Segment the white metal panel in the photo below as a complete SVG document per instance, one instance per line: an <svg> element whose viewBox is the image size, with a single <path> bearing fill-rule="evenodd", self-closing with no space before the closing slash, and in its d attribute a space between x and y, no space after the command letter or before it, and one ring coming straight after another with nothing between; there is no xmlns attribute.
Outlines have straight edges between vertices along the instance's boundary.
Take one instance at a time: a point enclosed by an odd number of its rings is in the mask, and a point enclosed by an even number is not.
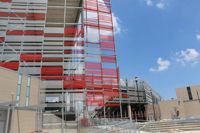
<svg viewBox="0 0 200 133"><path fill-rule="evenodd" d="M41 88L63 88L63 81L61 80L62 81L58 80L53 80L49 81L41 81Z"/></svg>
<svg viewBox="0 0 200 133"><path fill-rule="evenodd" d="M64 33L64 28L60 28L50 27L46 27L44 31L46 33Z"/></svg>
<svg viewBox="0 0 200 133"><path fill-rule="evenodd" d="M19 41L23 41L34 42L38 41L36 42L42 42L43 40L43 36L27 36L25 37L21 36L17 36L7 35L6 37L6 41L12 42Z"/></svg>
<svg viewBox="0 0 200 133"><path fill-rule="evenodd" d="M12 12L19 13L46 13L44 11L40 10L25 10L27 9L21 10L16 10L12 9Z"/></svg>
<svg viewBox="0 0 200 133"><path fill-rule="evenodd" d="M41 63L39 62L25 62L25 61L20 64L23 66L40 66Z"/></svg>
<svg viewBox="0 0 200 133"><path fill-rule="evenodd" d="M23 73L30 74L40 74L40 69L42 68L38 67L24 67L20 69L24 70L23 71Z"/></svg>
<svg viewBox="0 0 200 133"><path fill-rule="evenodd" d="M61 37L45 37L45 40L53 41L57 40L56 41L58 40L63 41L61 40L68 41L83 41L84 39L80 37L63 37L65 38Z"/></svg>
<svg viewBox="0 0 200 133"><path fill-rule="evenodd" d="M11 3L6 2L8 3L4 2L0 2L0 8L5 8L5 7L9 9L9 6L11 6Z"/></svg>
<svg viewBox="0 0 200 133"><path fill-rule="evenodd" d="M42 62L43 66L62 66L64 64L61 62L43 62L43 64Z"/></svg>
<svg viewBox="0 0 200 133"><path fill-rule="evenodd" d="M84 74L85 73L84 70L82 70L76 69L78 70L66 70L65 69L64 74Z"/></svg>
<svg viewBox="0 0 200 133"><path fill-rule="evenodd" d="M68 54L64 54L66 55L60 54L61 55L57 54L43 54L43 57L77 57L75 58L80 57L84 57L84 55L82 54L74 54L76 55Z"/></svg>
<svg viewBox="0 0 200 133"><path fill-rule="evenodd" d="M101 57L96 55L92 55L84 57L86 58L86 61L91 62L89 61L94 62L101 62Z"/></svg>
<svg viewBox="0 0 200 133"><path fill-rule="evenodd" d="M48 1L46 0L12 0L12 2L19 2L28 3L26 2L35 3L46 3Z"/></svg>
<svg viewBox="0 0 200 133"><path fill-rule="evenodd" d="M7 27L8 25L7 30L23 30L24 28L24 24L8 24Z"/></svg>
<svg viewBox="0 0 200 133"><path fill-rule="evenodd" d="M9 61L19 60L19 55L17 54L3 54L1 57L2 60L11 60Z"/></svg>
<svg viewBox="0 0 200 133"><path fill-rule="evenodd" d="M63 42L44 42L44 45L59 45L63 46Z"/></svg>

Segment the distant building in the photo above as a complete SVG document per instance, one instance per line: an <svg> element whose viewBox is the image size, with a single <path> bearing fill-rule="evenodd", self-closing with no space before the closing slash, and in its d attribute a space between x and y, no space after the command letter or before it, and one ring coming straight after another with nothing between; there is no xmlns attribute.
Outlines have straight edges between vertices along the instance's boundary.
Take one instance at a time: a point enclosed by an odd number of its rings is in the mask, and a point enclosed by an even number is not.
<svg viewBox="0 0 200 133"><path fill-rule="evenodd" d="M196 117L200 116L200 85L193 85L191 86L184 87L178 88L177 87L176 92L177 98L176 99L161 101L159 105L160 105L161 120L162 119L176 119L181 118Z"/></svg>
<svg viewBox="0 0 200 133"><path fill-rule="evenodd" d="M120 96L109 100L105 104L110 106L106 106L104 110L102 109L104 108L100 108L97 113L98 117L121 118L126 118L131 119L137 121L145 121L151 119L160 119L160 116L158 108L158 104L161 100L162 99L160 95L145 81L141 79L136 77L137 78L127 79L121 79L120 82L120 89L119 87L120 92Z"/></svg>

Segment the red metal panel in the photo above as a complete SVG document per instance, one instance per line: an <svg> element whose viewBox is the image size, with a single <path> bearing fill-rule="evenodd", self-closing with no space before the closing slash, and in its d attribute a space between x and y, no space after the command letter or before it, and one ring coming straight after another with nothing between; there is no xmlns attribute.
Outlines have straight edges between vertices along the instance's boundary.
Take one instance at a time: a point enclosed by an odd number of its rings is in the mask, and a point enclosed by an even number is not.
<svg viewBox="0 0 200 133"><path fill-rule="evenodd" d="M105 104L105 106L113 107L117 107L121 105L119 104Z"/></svg>
<svg viewBox="0 0 200 133"><path fill-rule="evenodd" d="M73 54L71 53L78 54L83 54L84 52L84 50L64 50L64 54Z"/></svg>
<svg viewBox="0 0 200 133"><path fill-rule="evenodd" d="M99 20L102 21L106 21L111 22L112 16L100 15L99 16Z"/></svg>
<svg viewBox="0 0 200 133"><path fill-rule="evenodd" d="M41 30L28 30L24 31L20 30L14 30L10 31L7 31L6 34L9 35L42 35L40 36L44 35L43 31Z"/></svg>
<svg viewBox="0 0 200 133"><path fill-rule="evenodd" d="M101 56L101 61L104 62L112 63L116 63L116 57L114 56Z"/></svg>
<svg viewBox="0 0 200 133"><path fill-rule="evenodd" d="M102 67L101 63L87 62L85 64L86 69L101 69Z"/></svg>
<svg viewBox="0 0 200 133"><path fill-rule="evenodd" d="M65 28L64 31L64 35L67 36L78 36L83 35L84 31L82 28Z"/></svg>
<svg viewBox="0 0 200 133"><path fill-rule="evenodd" d="M64 44L66 46L83 46L84 44L85 43L80 41L80 42L66 41L65 41Z"/></svg>
<svg viewBox="0 0 200 133"><path fill-rule="evenodd" d="M62 62L63 60L63 58L52 58L44 57L43 56L42 61L47 62Z"/></svg>
<svg viewBox="0 0 200 133"><path fill-rule="evenodd" d="M13 0L0 0L0 2L9 2L9 3Z"/></svg>
<svg viewBox="0 0 200 133"><path fill-rule="evenodd" d="M109 35L100 35L100 40L103 41L114 41L114 37Z"/></svg>
<svg viewBox="0 0 200 133"><path fill-rule="evenodd" d="M9 13L7 12L0 12L0 16L3 17L8 17L9 15Z"/></svg>
<svg viewBox="0 0 200 133"><path fill-rule="evenodd" d="M41 13L28 13L26 16L28 20L45 20L45 14Z"/></svg>
<svg viewBox="0 0 200 133"><path fill-rule="evenodd" d="M43 66L41 69L41 74L44 75L62 75L63 73L63 67L61 66L57 66L53 67L49 66Z"/></svg>
<svg viewBox="0 0 200 133"><path fill-rule="evenodd" d="M114 42L100 42L102 50L103 49L113 49L114 51L115 46Z"/></svg>
<svg viewBox="0 0 200 133"><path fill-rule="evenodd" d="M4 37L0 37L0 42L4 42L5 40L5 38Z"/></svg>
<svg viewBox="0 0 200 133"><path fill-rule="evenodd" d="M88 0L86 0L85 3L85 9L93 10L97 11L97 1L92 0L94 1Z"/></svg>
<svg viewBox="0 0 200 133"><path fill-rule="evenodd" d="M11 12L13 13L9 12L0 12L0 16L5 17L25 17L29 20L44 20L45 18L45 14L41 13L15 13Z"/></svg>
<svg viewBox="0 0 200 133"><path fill-rule="evenodd" d="M66 89L81 89L85 88L85 82L82 80L64 80L63 87Z"/></svg>
<svg viewBox="0 0 200 133"><path fill-rule="evenodd" d="M41 61L42 59L42 55L40 54L21 54L20 56L20 60L23 61Z"/></svg>
<svg viewBox="0 0 200 133"><path fill-rule="evenodd" d="M41 80L63 80L65 78L62 76L41 76Z"/></svg>
<svg viewBox="0 0 200 133"><path fill-rule="evenodd" d="M19 62L0 62L0 66L4 67L9 69L18 70L19 66Z"/></svg>
<svg viewBox="0 0 200 133"><path fill-rule="evenodd" d="M84 73L87 75L101 75L103 73L100 71L90 71L88 70Z"/></svg>
<svg viewBox="0 0 200 133"><path fill-rule="evenodd" d="M61 33L45 33L44 36L47 37L63 37L65 35Z"/></svg>
<svg viewBox="0 0 200 133"><path fill-rule="evenodd" d="M128 94L122 94L122 98L128 98L129 97Z"/></svg>
<svg viewBox="0 0 200 133"><path fill-rule="evenodd" d="M111 25L99 24L92 22L88 21L84 24L87 26L93 28L106 30L111 31L113 30L113 26Z"/></svg>
<svg viewBox="0 0 200 133"><path fill-rule="evenodd" d="M107 68L103 68L102 71L103 71L103 75L117 75L117 69Z"/></svg>

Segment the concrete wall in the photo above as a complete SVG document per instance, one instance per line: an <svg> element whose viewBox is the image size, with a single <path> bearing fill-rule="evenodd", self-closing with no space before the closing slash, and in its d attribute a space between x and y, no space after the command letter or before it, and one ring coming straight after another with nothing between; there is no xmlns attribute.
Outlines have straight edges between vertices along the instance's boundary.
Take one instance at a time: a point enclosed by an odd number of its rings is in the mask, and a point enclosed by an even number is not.
<svg viewBox="0 0 200 133"><path fill-rule="evenodd" d="M198 100L194 101L190 101L184 102L184 103L185 115L186 113L185 117L198 116L200 116L200 101L196 101Z"/></svg>
<svg viewBox="0 0 200 133"><path fill-rule="evenodd" d="M176 91L177 99L180 99L184 101L189 100L188 94L187 91L187 87L180 87L182 88L177 88ZM194 99L199 99L200 97L200 85L193 85L191 86L190 86L192 94L193 99L196 100Z"/></svg>
<svg viewBox="0 0 200 133"><path fill-rule="evenodd" d="M16 97L16 90L17 86L18 76L17 72L13 72L13 71L0 67L0 86L1 84L0 89L0 93L1 91L0 97L0 101L1 103L5 102L9 102L12 101L12 95L13 97L13 101L15 101Z"/></svg>
<svg viewBox="0 0 200 133"><path fill-rule="evenodd" d="M16 101L16 94L18 78L18 73L15 71L14 71L0 67L0 93L1 91L0 98L0 103L2 103ZM12 113L11 126L11 133L30 133L30 132L35 130L36 124L36 112L34 111L20 110L16 110ZM32 77L31 77L30 96L30 100L29 104L32 105L38 105L39 95L39 79ZM21 90L20 95L20 105L18 105L22 107L25 106L26 92L27 83L27 79L28 79L26 75L23 75L22 80Z"/></svg>
<svg viewBox="0 0 200 133"><path fill-rule="evenodd" d="M173 119L176 111L179 111L179 117L181 118L192 117L200 116L200 100L198 94L200 95L200 85L192 85L194 86L190 86L193 99L194 100L189 100L187 89L187 87L185 87L177 88L176 91L177 99L173 100L161 101L159 105L160 105L161 117L161 119Z"/></svg>
<svg viewBox="0 0 200 133"><path fill-rule="evenodd" d="M0 85L0 93L1 91L0 98L0 103L7 102L16 101L16 94L18 78L18 73L15 71L14 71L0 67ZM30 105L38 105L39 80L37 78L31 77L30 97ZM27 79L28 79L26 75L23 75L22 80L21 90L20 97L20 106L25 106L26 91L27 83Z"/></svg>
<svg viewBox="0 0 200 133"><path fill-rule="evenodd" d="M162 101L161 100L160 105L161 119L172 119L176 118L176 114L177 112L175 111L179 111L179 117L183 118L184 116L185 118L185 110L183 101L177 100L169 100L167 101Z"/></svg>
<svg viewBox="0 0 200 133"><path fill-rule="evenodd" d="M20 111L15 111L13 117L12 121L12 125L11 132L14 133L29 133L33 131L35 131L36 123L36 112L32 111L18 110Z"/></svg>

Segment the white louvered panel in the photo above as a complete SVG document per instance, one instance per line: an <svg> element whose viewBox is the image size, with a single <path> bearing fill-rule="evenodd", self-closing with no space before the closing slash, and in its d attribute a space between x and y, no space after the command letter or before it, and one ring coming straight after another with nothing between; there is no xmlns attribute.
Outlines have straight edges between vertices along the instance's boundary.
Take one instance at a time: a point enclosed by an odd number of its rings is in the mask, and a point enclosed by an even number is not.
<svg viewBox="0 0 200 133"><path fill-rule="evenodd" d="M28 0L29 3L46 3L48 1L46 0ZM27 3L27 0L12 0L12 2L18 2Z"/></svg>
<svg viewBox="0 0 200 133"><path fill-rule="evenodd" d="M62 88L63 86L63 81L56 80L52 80L50 81L41 81L41 88Z"/></svg>
<svg viewBox="0 0 200 133"><path fill-rule="evenodd" d="M12 42L19 41L23 41L34 42L38 41L36 42L42 42L43 41L43 37L41 36L25 36L27 37L19 36L15 36L7 35L6 37L6 41Z"/></svg>
<svg viewBox="0 0 200 133"><path fill-rule="evenodd" d="M46 27L44 30L45 33L60 33L64 34L64 28L58 28L50 27Z"/></svg>

